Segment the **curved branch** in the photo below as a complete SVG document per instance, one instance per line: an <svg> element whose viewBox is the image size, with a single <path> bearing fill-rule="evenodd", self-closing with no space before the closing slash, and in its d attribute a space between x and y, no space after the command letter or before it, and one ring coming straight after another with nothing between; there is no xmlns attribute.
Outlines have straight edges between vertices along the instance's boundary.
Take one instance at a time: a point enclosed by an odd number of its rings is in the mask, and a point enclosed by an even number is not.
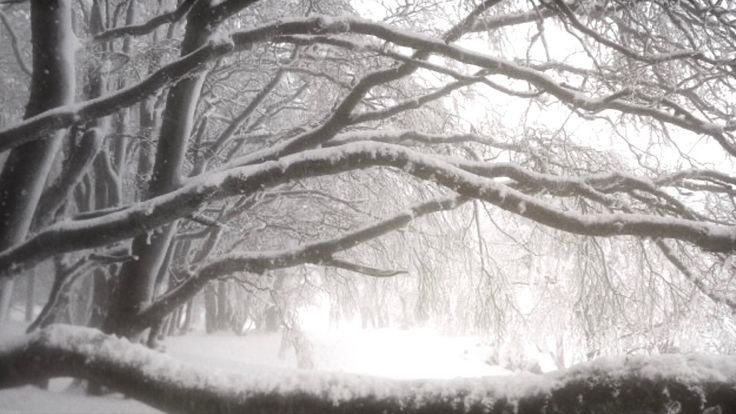
<svg viewBox="0 0 736 414"><path fill-rule="evenodd" d="M332 258L330 259L322 260L319 264L324 266L328 266L347 270L369 276L379 278L387 278L394 277L401 274L408 274L408 271L404 270L387 270L379 269L364 265L354 263L341 259Z"/></svg>
<svg viewBox="0 0 736 414"><path fill-rule="evenodd" d="M101 148L104 140L104 131L99 128L89 128L80 139L71 149L62 166L62 171L43 193L38 204L36 221L35 226L51 223L68 197L87 172Z"/></svg>
<svg viewBox="0 0 736 414"><path fill-rule="evenodd" d="M550 227L572 233L593 236L613 236L628 235L642 237L672 238L689 242L706 250L726 252L736 249L736 227L715 224L693 220L640 214L581 214L561 209L488 178L482 177L449 164L443 160L398 146L367 142L307 151L274 161L203 175L190 180L177 190L100 217L55 224L21 244L0 253L0 278L11 277L11 269L27 261L46 258L56 254L100 246L150 231L169 222L192 213L205 203L240 194L248 194L295 179L333 174L378 166L391 166L416 177L439 184L464 196L488 202L510 212Z"/></svg>
<svg viewBox="0 0 736 414"><path fill-rule="evenodd" d="M106 254L90 254L79 259L71 266L62 270L57 275L47 301L39 315L36 318L27 328L26 332L31 332L40 327L47 326L53 318L66 304L64 298L68 298L71 292L72 287L80 277L89 276L89 271L98 266L124 262L136 259L129 255L127 249L117 249Z"/></svg>

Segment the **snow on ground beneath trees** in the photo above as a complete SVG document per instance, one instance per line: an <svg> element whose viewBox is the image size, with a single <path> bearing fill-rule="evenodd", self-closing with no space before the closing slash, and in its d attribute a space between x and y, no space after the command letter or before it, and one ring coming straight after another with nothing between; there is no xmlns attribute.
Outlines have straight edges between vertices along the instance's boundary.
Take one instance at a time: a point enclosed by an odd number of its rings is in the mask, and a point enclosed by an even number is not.
<svg viewBox="0 0 736 414"><path fill-rule="evenodd" d="M0 413L4 414L27 413L43 414L47 413L70 414L83 414L126 413L147 414L160 413L162 412L132 399L125 399L120 395L97 397L84 395L82 389L67 389L70 382L62 379L52 381L52 391L44 391L32 386L28 386L7 390L0 390Z"/></svg>
<svg viewBox="0 0 736 414"><path fill-rule="evenodd" d="M349 329L337 331L309 331L305 334L311 343L313 361L317 370L352 373L399 379L429 379L488 376L510 374L507 370L484 363L490 351L481 345L477 337L446 337L428 329L377 329L373 330ZM170 338L166 342L167 352L198 366L222 369L227 372L242 373L261 368L296 368L296 358L292 347L279 357L281 339L280 334L261 334L251 333L241 337L229 334L206 335L202 334ZM208 349L217 349L217 353L208 353Z"/></svg>

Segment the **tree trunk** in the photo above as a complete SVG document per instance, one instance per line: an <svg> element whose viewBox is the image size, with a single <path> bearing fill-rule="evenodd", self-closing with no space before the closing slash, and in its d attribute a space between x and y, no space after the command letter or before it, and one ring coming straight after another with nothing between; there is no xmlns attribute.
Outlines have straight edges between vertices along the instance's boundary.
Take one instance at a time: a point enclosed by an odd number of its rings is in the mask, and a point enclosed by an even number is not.
<svg viewBox="0 0 736 414"><path fill-rule="evenodd" d="M228 298L228 285L226 281L217 281L217 328L220 330L228 329L230 325L230 318L231 314L230 309Z"/></svg>
<svg viewBox="0 0 736 414"><path fill-rule="evenodd" d="M25 321L30 322L33 320L35 304L35 283L36 275L33 269L27 276L26 302L25 313Z"/></svg>
<svg viewBox="0 0 736 414"><path fill-rule="evenodd" d="M194 302L191 298L186 305L186 309L184 321L183 321L179 330L181 334L187 333L191 328L193 318L194 314Z"/></svg>
<svg viewBox="0 0 736 414"><path fill-rule="evenodd" d="M106 270L97 268L93 271L92 280L93 285L92 289L93 295L90 316L89 320L87 324L89 326L98 328L102 326L106 318L108 310L108 304L111 296L110 293L111 284Z"/></svg>
<svg viewBox="0 0 736 414"><path fill-rule="evenodd" d="M132 243L132 254L139 259L127 262L122 266L119 277L119 288L111 310L105 330L119 335L136 336L138 328L134 328L136 315L153 299L156 277L160 271L177 225L175 221L154 232L135 237ZM206 74L200 73L177 82L170 90L163 116L152 175L147 194L149 198L172 191L179 186L187 145L191 132L194 115ZM203 44L214 29L203 15L208 9L209 2L199 2L190 13L181 47L181 56L186 55Z"/></svg>
<svg viewBox="0 0 736 414"><path fill-rule="evenodd" d="M208 283L204 290L205 316L205 324L206 332L209 333L216 331L216 316L217 312L216 297L215 290L212 283Z"/></svg>
<svg viewBox="0 0 736 414"><path fill-rule="evenodd" d="M274 305L270 305L265 311L264 320L264 330L267 332L276 332L279 328L280 324L279 311L278 306Z"/></svg>
<svg viewBox="0 0 736 414"><path fill-rule="evenodd" d="M171 314L165 318L164 328L162 330L166 336L172 336L177 335L179 331L178 326L178 322L181 317L182 308L180 307Z"/></svg>
<svg viewBox="0 0 736 414"><path fill-rule="evenodd" d="M35 219L34 228L42 228L55 220L63 211L64 204L70 197L76 187L82 180L92 164L102 146L105 132L97 128L89 128L78 141L73 143L69 149L69 155L65 160L60 174L44 193L39 202L38 212ZM83 204L79 211L86 211Z"/></svg>
<svg viewBox="0 0 736 414"><path fill-rule="evenodd" d="M33 53L33 71L30 88L30 95L24 117L29 118L46 110L73 102L75 91L75 76L74 57L77 40L72 30L71 19L71 0L33 0L31 4L31 29ZM17 147L10 152L0 175L0 250L4 250L24 240L29 229L51 167L61 144L65 130L50 132L52 137L36 140ZM0 284L0 320L6 318L12 296L13 284L12 279L5 279Z"/></svg>

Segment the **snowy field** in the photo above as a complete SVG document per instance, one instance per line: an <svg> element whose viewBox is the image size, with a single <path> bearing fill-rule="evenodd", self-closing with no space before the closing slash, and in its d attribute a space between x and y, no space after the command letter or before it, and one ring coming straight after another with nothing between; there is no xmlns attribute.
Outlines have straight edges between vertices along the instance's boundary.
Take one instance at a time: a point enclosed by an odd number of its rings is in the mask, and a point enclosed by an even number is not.
<svg viewBox="0 0 736 414"><path fill-rule="evenodd" d="M426 329L399 330L395 329L365 330L349 329L337 331L331 330L310 331L306 333L312 347L312 358L316 369L322 371L345 372L400 379L475 377L505 375L510 371L484 363L490 350L475 337L446 337ZM296 355L291 347L281 352L281 334L251 333L243 336L221 333L213 335L196 334L169 338L164 343L166 352L193 365L226 373L265 375L275 371L296 369ZM0 391L0 413L155 413L160 412L133 400L124 399L120 396L86 397L79 388L70 387L71 381L67 379L52 380L50 392L31 387ZM22 326L6 326L0 332L3 339L22 334Z"/></svg>

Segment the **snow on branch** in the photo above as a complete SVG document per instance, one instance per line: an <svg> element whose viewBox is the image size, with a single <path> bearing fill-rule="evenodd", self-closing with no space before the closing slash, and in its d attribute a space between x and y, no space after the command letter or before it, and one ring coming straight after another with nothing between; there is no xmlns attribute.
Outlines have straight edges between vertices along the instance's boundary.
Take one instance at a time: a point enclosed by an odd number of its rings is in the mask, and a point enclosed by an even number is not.
<svg viewBox="0 0 736 414"><path fill-rule="evenodd" d="M267 374L226 374L198 369L138 344L88 328L59 325L53 325L0 346L0 389L27 384L52 377L67 376L92 380L166 412L191 413L215 412L220 413L252 412L291 413L297 406L300 413L372 413L393 412L416 413L505 413L640 412L723 413L736 411L736 356L685 355L633 356L601 359L562 371L540 375L523 375L474 379L402 381L338 373L291 371L279 371Z"/></svg>
<svg viewBox="0 0 736 414"><path fill-rule="evenodd" d="M4 151L33 140L44 138L40 135L46 131L66 128L78 123L109 115L122 108L128 107L137 103L154 94L159 90L175 81L200 69L213 58L223 56L233 49L231 44L222 42L211 42L206 45L183 57L161 68L139 83L102 97L70 105L58 107L44 112L0 131L0 151Z"/></svg>
<svg viewBox="0 0 736 414"><path fill-rule="evenodd" d="M248 194L292 180L327 175L379 166L390 166L421 179L433 182L467 197L485 201L512 213L559 230L588 236L611 236L628 235L642 237L679 239L711 251L729 252L736 249L736 227L680 218L644 214L618 213L583 214L573 211L564 210L491 179L459 168L438 157L419 153L401 146L369 142L358 142L330 148L308 150L273 161L206 174L189 180L179 189L103 216L54 224L26 241L0 253L0 277L12 277L8 271L22 262L47 258L54 254L101 246L153 230L176 219L192 214L205 203L240 194ZM553 180L547 184L551 186L557 184ZM560 184L566 180L560 176Z"/></svg>
<svg viewBox="0 0 736 414"><path fill-rule="evenodd" d="M376 277L389 277L406 272L382 270L355 264L333 257L334 254L354 247L359 244L408 225L415 218L440 211L453 209L466 202L467 198L460 196L450 196L421 203L411 207L405 211L334 238L313 242L287 250L255 252L241 252L224 255L210 261L191 272L186 281L156 300L153 304L142 310L136 318L132 318L131 330L143 330L155 321L159 320L187 301L203 288L208 281L241 272L261 274L268 270L290 267L307 263L344 268Z"/></svg>
<svg viewBox="0 0 736 414"><path fill-rule="evenodd" d="M402 129L396 129L394 130L374 130L362 131L358 130L342 133L337 135L323 146L332 146L341 145L352 142L367 141L372 141L393 144L425 144L429 145L450 144L458 144L470 142L486 145L494 148L511 151L519 151L519 146L515 144L497 140L491 137L471 133L449 134L430 134L414 130Z"/></svg>
<svg viewBox="0 0 736 414"><path fill-rule="evenodd" d="M293 266L301 263L328 264L334 260L333 254L354 247L359 244L405 226L416 218L440 211L453 209L465 202L467 198L459 196L450 196L421 203L393 216L334 238L310 243L289 250L265 252L235 253L221 257L210 262L201 267L198 272L204 274L209 278L214 278L232 273L245 271L253 273L262 273L266 270Z"/></svg>
<svg viewBox="0 0 736 414"><path fill-rule="evenodd" d="M136 25L131 25L113 28L100 33L94 36L93 40L97 42L102 42L116 39L121 37L130 36L138 36L150 33L162 25L169 23L175 23L184 18L192 8L197 0L185 0L179 4L177 8L171 11L165 12L157 15L148 21L144 23Z"/></svg>
<svg viewBox="0 0 736 414"><path fill-rule="evenodd" d="M687 179L700 180L708 180L732 186L736 186L736 177L724 173L720 171L704 169L689 169L670 174L667 174L657 180L658 183L664 185L673 185L680 181Z"/></svg>
<svg viewBox="0 0 736 414"><path fill-rule="evenodd" d="M39 327L47 326L53 318L53 316L68 304L73 286L79 278L89 275L91 270L101 265L108 265L114 263L119 263L136 259L127 253L127 249L115 249L104 254L94 253L84 256L71 265L62 265L61 269L57 270L48 300L37 317L27 328L27 332L31 332Z"/></svg>
<svg viewBox="0 0 736 414"><path fill-rule="evenodd" d="M600 43L621 53L629 58L651 64L659 63L688 58L705 59L711 63L718 63L713 60L705 58L701 52L694 50L678 50L657 54L643 55L603 36L589 28L579 21L575 14L565 2L561 0L552 0L556 8L560 10L560 14L569 20L573 27Z"/></svg>
<svg viewBox="0 0 736 414"><path fill-rule="evenodd" d="M530 67L479 53L450 44L443 40L395 28L389 25L351 17L310 16L306 18L282 20L249 30L232 33L230 39L239 51L250 49L254 43L268 41L280 36L307 34L327 34L350 33L367 35L420 51L420 58L432 52L485 70L490 74L504 75L510 78L525 81L565 103L584 110L596 112L608 109L640 116L650 117L698 133L710 135L731 155L736 155L736 147L724 135L724 127L692 116L683 116L660 109L620 99L623 92L600 98L594 98L560 84L544 73ZM0 131L0 151L12 148L25 142L40 138L39 134L45 130L64 128L78 122L110 114L120 108L132 105L159 90L174 80L199 69L204 63L228 54L232 49L230 42L211 42L196 51L162 68L140 83L105 97L51 110L29 119L15 126ZM320 128L318 136L325 137L319 140L312 135L295 140L289 145L302 149L311 146L315 140L323 142L348 123L349 114L367 89L378 83L383 83L409 74L416 66L407 62L405 70L376 72L364 78L345 99L327 124Z"/></svg>
<svg viewBox="0 0 736 414"><path fill-rule="evenodd" d="M658 187L687 178L706 178L736 185L736 178L711 170L688 170L668 175L655 181L619 172L605 173L574 177L540 173L522 167L513 163L461 161L456 158L443 158L448 163L478 175L491 178L507 177L517 182L511 185L515 188L523 187L526 193L543 190L558 196L580 195L606 205L617 204L607 195L616 192L630 192L635 190L651 194L667 203L667 207L674 211L679 212L686 218L706 220L702 215L696 213L674 197ZM324 146L330 146L361 141L371 141L401 144L419 143L432 145L441 144L457 144L465 142L472 142L510 151L520 151L516 144L501 142L492 138L470 133L447 135L428 134L412 130L389 130L387 131L355 131L339 134Z"/></svg>
<svg viewBox="0 0 736 414"><path fill-rule="evenodd" d="M731 155L736 155L736 147L724 135L724 127L694 116L684 116L646 105L639 104L622 99L629 91L620 91L608 96L594 98L564 86L545 74L533 68L469 50L438 39L402 30L388 25L350 17L341 17L313 16L306 19L294 20L268 25L250 31L233 33L232 37L238 49L248 48L252 41L251 36L262 36L263 31L277 31L280 35L299 34L323 34L352 33L369 35L402 46L428 53L435 53L463 63L484 68L491 74L503 75L513 79L525 81L565 103L587 111L596 112L608 109L630 114L650 117L698 133L710 135ZM694 55L688 52L682 52L673 58L681 59Z"/></svg>
<svg viewBox="0 0 736 414"><path fill-rule="evenodd" d="M534 10L526 11L522 11L506 14L487 17L483 19L479 19L469 28L468 32L484 32L496 30L505 27L530 23L538 21L556 15L555 11L549 7L541 8L535 8Z"/></svg>
<svg viewBox="0 0 736 414"><path fill-rule="evenodd" d="M353 33L369 35L402 46L421 51L423 56L429 53L435 53L463 63L480 67L487 70L489 74L496 74L528 82L539 90L551 94L562 102L587 111L596 112L608 109L630 114L649 117L698 133L710 135L731 155L736 155L736 146L731 143L724 134L724 127L694 116L684 116L661 109L628 101L623 98L631 92L626 89L605 97L594 98L560 84L544 73L530 67L468 50L441 40L395 28L388 25L350 17L341 17L313 16L305 19L282 21L253 30L233 33L232 37L238 49L248 48L255 38L264 37L263 32L276 32L280 35ZM684 58L691 55L683 52L678 58Z"/></svg>
<svg viewBox="0 0 736 414"><path fill-rule="evenodd" d="M323 260L318 264L325 266L329 266L343 269L377 278L387 278L396 276L402 274L408 274L408 271L404 270L389 270L379 269L364 265L350 262L342 259L331 258Z"/></svg>
<svg viewBox="0 0 736 414"><path fill-rule="evenodd" d="M405 100L388 107L376 110L366 111L352 115L350 119L350 124L357 124L386 119L404 112L411 109L417 109L425 105L430 102L446 96L459 89L485 80L482 76L477 76L466 79L452 82L432 92L410 99Z"/></svg>

